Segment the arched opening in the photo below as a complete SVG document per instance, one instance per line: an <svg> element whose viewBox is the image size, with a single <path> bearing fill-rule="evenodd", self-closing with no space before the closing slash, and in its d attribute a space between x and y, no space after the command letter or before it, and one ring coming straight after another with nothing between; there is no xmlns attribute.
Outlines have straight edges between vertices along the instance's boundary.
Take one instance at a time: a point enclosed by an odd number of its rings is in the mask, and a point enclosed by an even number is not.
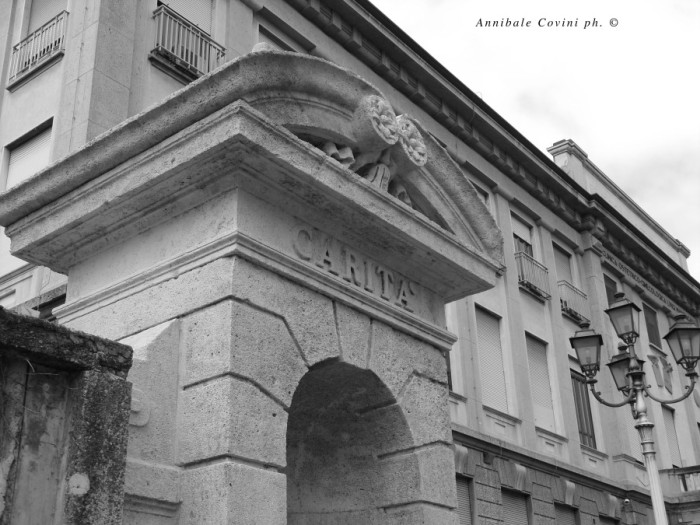
<svg viewBox="0 0 700 525"><path fill-rule="evenodd" d="M330 360L313 367L301 380L294 395L289 413L287 436L287 504L289 524L363 524L379 522L385 507L404 503L420 489L419 465L413 455L400 452L412 447L412 437L402 410L388 389L374 373L336 360Z"/></svg>

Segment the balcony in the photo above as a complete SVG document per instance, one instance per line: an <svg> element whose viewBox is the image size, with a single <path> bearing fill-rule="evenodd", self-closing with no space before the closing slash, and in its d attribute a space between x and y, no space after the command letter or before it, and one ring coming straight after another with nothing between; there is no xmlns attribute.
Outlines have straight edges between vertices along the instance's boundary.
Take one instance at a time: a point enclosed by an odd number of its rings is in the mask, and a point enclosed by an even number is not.
<svg viewBox="0 0 700 525"><path fill-rule="evenodd" d="M210 72L222 63L225 52L224 48L213 40L210 35L165 5L161 5L154 12L154 18L156 22L156 35L155 46L148 57L155 66L185 83L189 83L197 78Z"/></svg>
<svg viewBox="0 0 700 525"><path fill-rule="evenodd" d="M663 469L659 471L662 491L667 503L666 507L670 518L669 523L700 523L700 465L669 469Z"/></svg>
<svg viewBox="0 0 700 525"><path fill-rule="evenodd" d="M549 289L548 272L547 268L525 252L516 252L515 257L518 270L518 282L520 287L542 300L550 299L551 295Z"/></svg>
<svg viewBox="0 0 700 525"><path fill-rule="evenodd" d="M7 89L11 90L30 78L44 67L58 60L65 53L65 38L68 12L64 10L13 47L11 56Z"/></svg>
<svg viewBox="0 0 700 525"><path fill-rule="evenodd" d="M578 323L585 322L589 322L587 298L586 294L567 281L562 280L557 282L561 308L563 313Z"/></svg>

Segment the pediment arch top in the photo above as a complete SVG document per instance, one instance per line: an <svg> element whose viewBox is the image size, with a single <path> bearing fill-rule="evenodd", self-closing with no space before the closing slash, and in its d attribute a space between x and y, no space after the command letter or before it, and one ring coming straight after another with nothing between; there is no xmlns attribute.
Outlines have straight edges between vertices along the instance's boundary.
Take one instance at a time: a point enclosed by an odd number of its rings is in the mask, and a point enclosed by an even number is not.
<svg viewBox="0 0 700 525"><path fill-rule="evenodd" d="M278 77L281 73L276 71L272 76L279 80L249 92L242 98L267 116L377 188L415 210L468 246L500 264L503 259L503 240L496 222L461 169L418 120L406 114L397 115L390 102L379 90L355 74L324 60L306 55L274 50L260 50L240 59L256 61L263 76L283 60L288 73L284 81Z"/></svg>

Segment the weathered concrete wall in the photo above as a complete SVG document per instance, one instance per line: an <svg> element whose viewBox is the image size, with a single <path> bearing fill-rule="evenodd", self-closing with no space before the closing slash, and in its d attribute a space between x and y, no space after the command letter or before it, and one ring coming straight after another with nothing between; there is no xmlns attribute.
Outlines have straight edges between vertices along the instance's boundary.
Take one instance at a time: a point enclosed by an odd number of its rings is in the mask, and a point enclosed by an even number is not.
<svg viewBox="0 0 700 525"><path fill-rule="evenodd" d="M46 322L10 313L0 308L0 399L3 417L0 421L0 523L18 525L45 523L80 524L121 524L123 487L130 385L125 378L131 363L131 350L126 346L68 330Z"/></svg>

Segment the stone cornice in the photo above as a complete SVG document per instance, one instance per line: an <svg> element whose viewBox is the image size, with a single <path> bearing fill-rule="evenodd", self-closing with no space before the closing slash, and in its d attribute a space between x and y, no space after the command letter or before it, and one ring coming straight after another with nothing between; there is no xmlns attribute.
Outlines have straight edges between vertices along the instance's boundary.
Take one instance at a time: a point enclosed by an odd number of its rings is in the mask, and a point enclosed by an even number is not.
<svg viewBox="0 0 700 525"><path fill-rule="evenodd" d="M286 0L294 7L444 126L579 232L585 230L583 216L593 217L602 230L625 231L624 243L604 242L605 247L649 278L659 288L678 297L673 297L696 315L700 301L700 284L677 263L659 249L607 203L590 194L465 86L371 5L361 0L354 2L339 0ZM655 230L684 254L682 243L673 238L644 213L643 217L656 225ZM629 257L618 246L633 245L633 257Z"/></svg>

